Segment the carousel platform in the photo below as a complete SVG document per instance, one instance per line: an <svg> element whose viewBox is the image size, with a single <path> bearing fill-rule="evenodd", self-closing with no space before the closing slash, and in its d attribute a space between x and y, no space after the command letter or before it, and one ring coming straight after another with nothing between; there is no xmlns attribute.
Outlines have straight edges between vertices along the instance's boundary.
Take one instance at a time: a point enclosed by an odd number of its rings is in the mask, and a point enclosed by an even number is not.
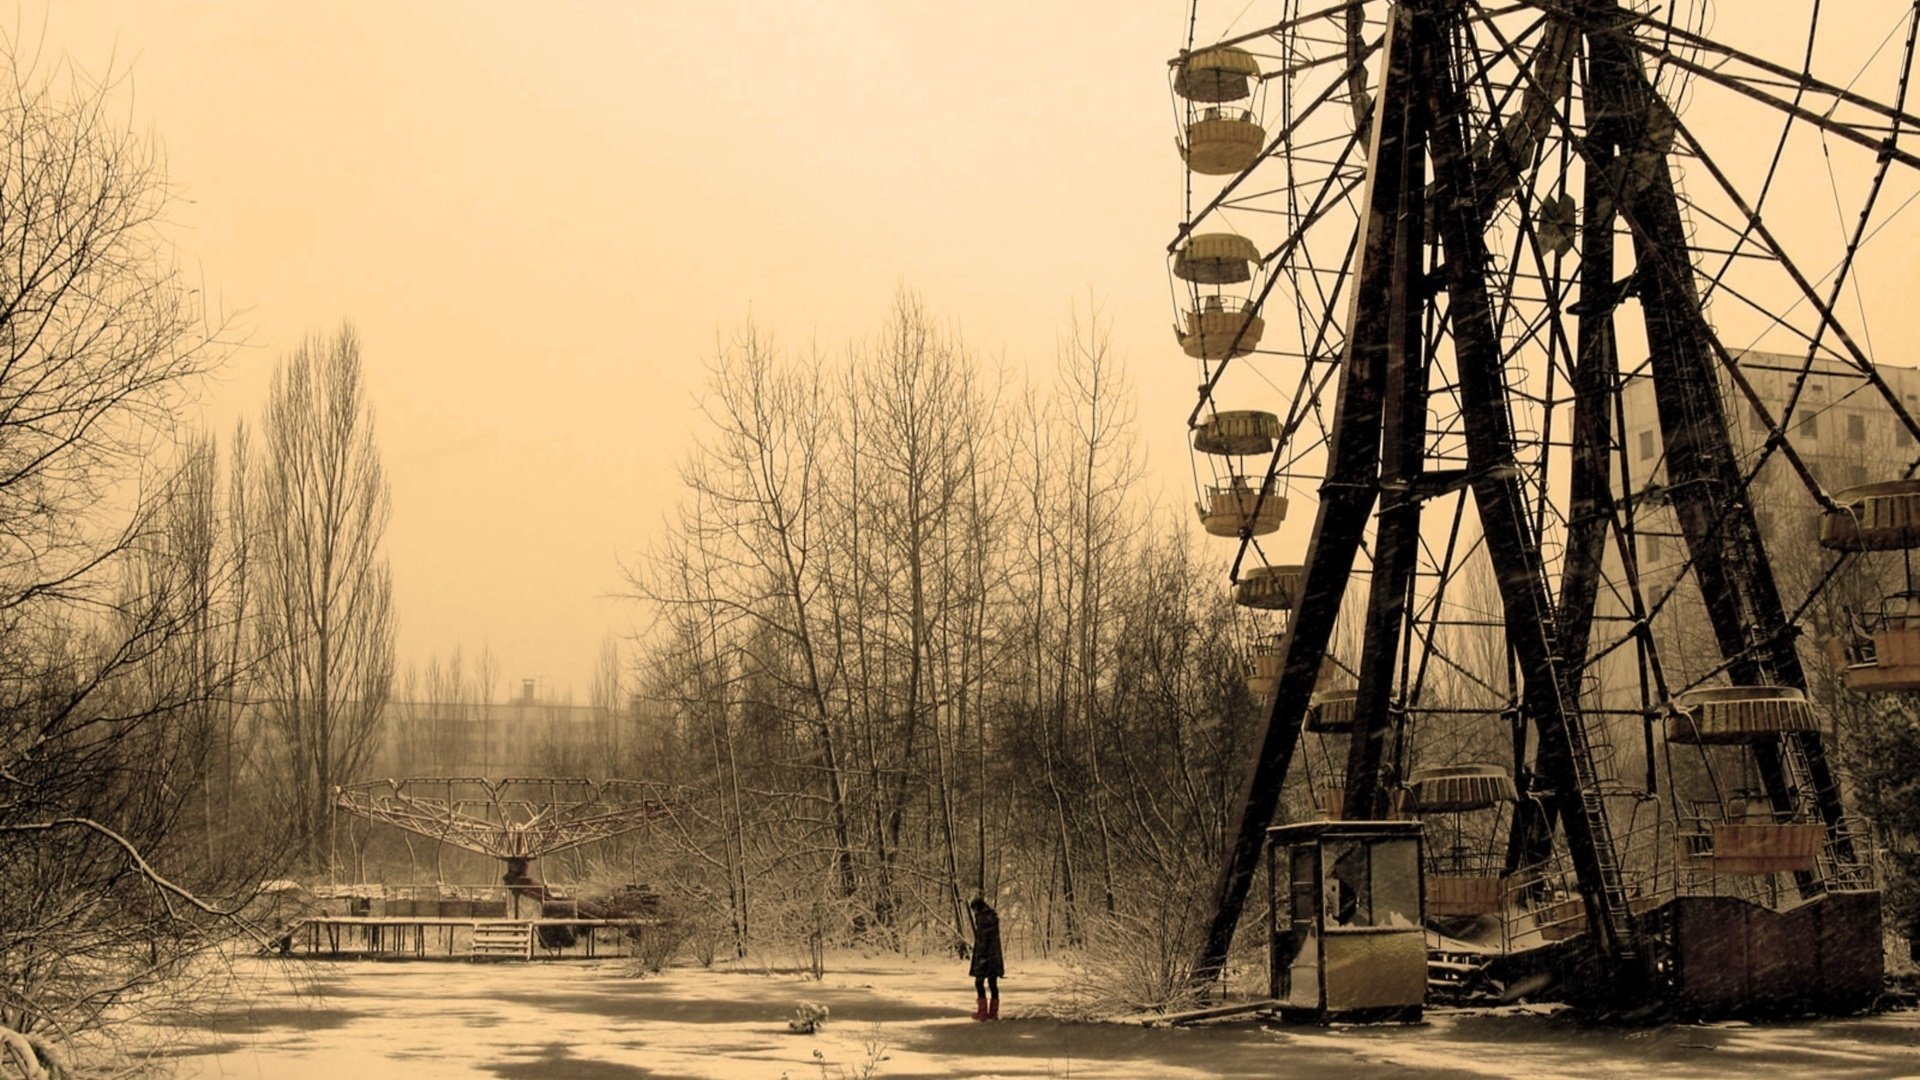
<svg viewBox="0 0 1920 1080"><path fill-rule="evenodd" d="M282 955L312 958L360 958L440 960L479 960L588 959L598 957L632 955L635 944L666 921L657 917L504 919L413 915L354 916L348 915L317 915L294 920L274 942Z"/></svg>

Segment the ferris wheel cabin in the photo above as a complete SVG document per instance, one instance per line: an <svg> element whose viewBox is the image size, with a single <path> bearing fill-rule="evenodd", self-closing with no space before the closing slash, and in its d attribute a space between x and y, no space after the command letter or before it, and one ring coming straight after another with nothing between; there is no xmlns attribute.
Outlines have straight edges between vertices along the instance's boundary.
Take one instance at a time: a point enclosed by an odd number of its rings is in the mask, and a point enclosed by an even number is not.
<svg viewBox="0 0 1920 1080"><path fill-rule="evenodd" d="M1905 556L1906 588L1883 598L1877 610L1856 616L1845 648L1847 685L1855 691L1920 691L1920 589L1915 589L1910 555ZM1839 491L1833 508L1822 515L1819 542L1829 549L1850 553L1909 552L1920 547L1920 480L1906 479L1859 486Z"/></svg>
<svg viewBox="0 0 1920 1080"><path fill-rule="evenodd" d="M1218 176L1239 174L1254 165L1263 151L1266 134L1255 112L1260 66L1253 54L1235 47L1216 47L1193 54L1174 72L1174 90L1187 104L1187 118L1180 150L1189 168L1198 174Z"/></svg>

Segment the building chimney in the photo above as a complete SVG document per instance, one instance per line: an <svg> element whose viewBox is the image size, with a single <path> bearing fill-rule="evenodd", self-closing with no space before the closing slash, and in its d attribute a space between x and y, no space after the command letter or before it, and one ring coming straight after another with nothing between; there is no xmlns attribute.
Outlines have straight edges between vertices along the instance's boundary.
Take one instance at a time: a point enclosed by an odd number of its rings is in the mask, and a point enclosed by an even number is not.
<svg viewBox="0 0 1920 1080"><path fill-rule="evenodd" d="M521 702L527 704L532 704L535 700L535 692L536 680L531 678L525 678L522 683L522 691Z"/></svg>

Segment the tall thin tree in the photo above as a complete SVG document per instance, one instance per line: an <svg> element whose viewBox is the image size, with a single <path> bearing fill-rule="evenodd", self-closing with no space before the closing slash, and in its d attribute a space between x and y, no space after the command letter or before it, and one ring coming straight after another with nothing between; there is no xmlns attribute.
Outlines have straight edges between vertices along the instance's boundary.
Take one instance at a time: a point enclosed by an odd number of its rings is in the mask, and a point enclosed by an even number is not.
<svg viewBox="0 0 1920 1080"><path fill-rule="evenodd" d="M379 719L391 685L394 664L391 571L380 546L390 513L389 489L377 448L373 411L367 399L358 339L349 325L330 338L312 337L276 368L261 428L264 457L257 471L260 606L258 624L262 638L262 714L275 737L290 817L309 863L320 861L333 785L353 779L375 749Z"/></svg>

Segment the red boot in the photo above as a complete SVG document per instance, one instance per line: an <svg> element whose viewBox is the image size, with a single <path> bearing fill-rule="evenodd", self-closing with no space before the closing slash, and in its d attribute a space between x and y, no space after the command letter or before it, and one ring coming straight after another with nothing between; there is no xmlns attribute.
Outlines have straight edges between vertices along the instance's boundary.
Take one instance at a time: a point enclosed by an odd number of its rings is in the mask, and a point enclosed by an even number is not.
<svg viewBox="0 0 1920 1080"><path fill-rule="evenodd" d="M977 998L977 1005L976 1012L972 1015L971 1019L977 1021L983 1021L989 1018L988 1011L989 1007L988 1000L984 995Z"/></svg>
<svg viewBox="0 0 1920 1080"><path fill-rule="evenodd" d="M986 1019L992 1021L998 1021L998 1017L1000 1002L999 998L996 994L991 1000L989 1005L987 1006Z"/></svg>

